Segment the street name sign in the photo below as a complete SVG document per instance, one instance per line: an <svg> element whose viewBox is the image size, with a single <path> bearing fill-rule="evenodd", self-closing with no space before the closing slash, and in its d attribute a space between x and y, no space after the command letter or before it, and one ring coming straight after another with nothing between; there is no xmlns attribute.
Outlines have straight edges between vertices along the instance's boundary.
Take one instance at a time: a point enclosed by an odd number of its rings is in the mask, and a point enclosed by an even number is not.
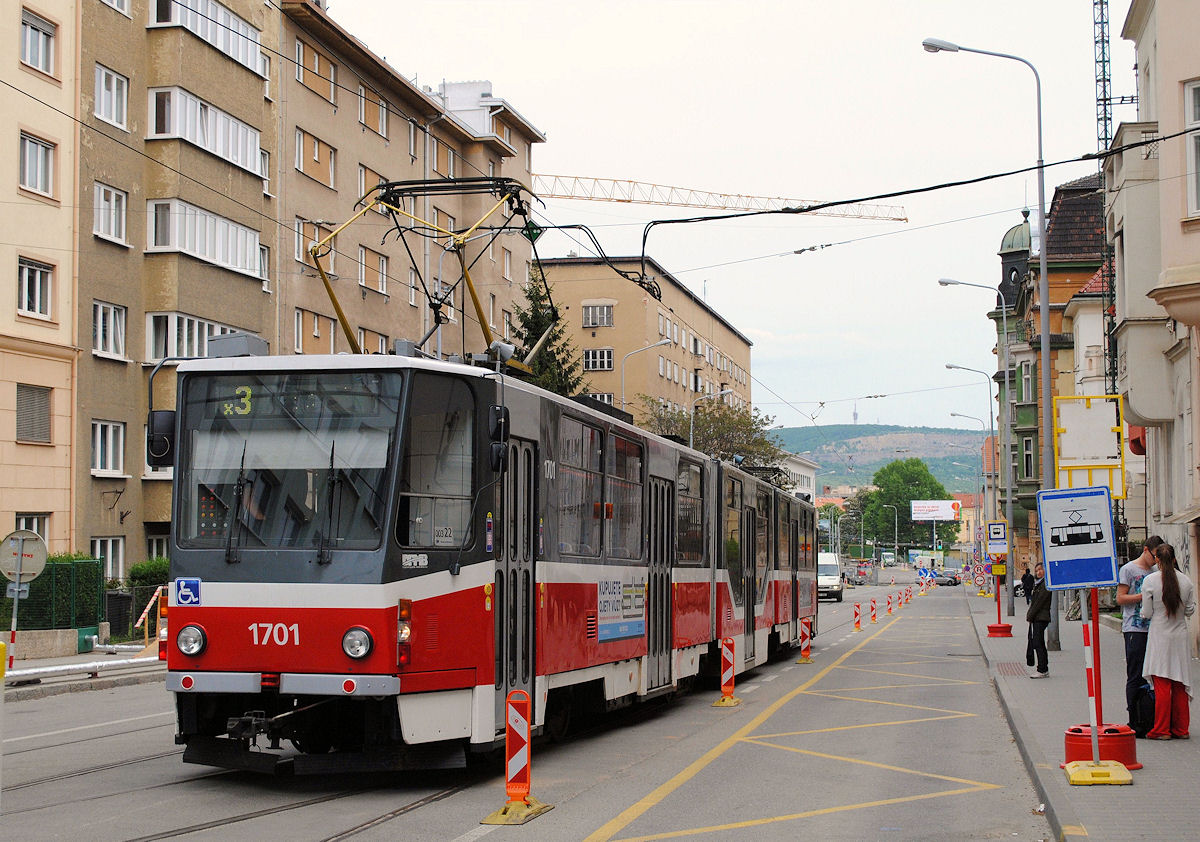
<svg viewBox="0 0 1200 842"><path fill-rule="evenodd" d="M1051 590L1108 586L1116 584L1118 568L1113 537L1111 495L1107 485L1083 488L1046 490L1038 492L1037 503L1043 560L1046 568L1046 587Z"/></svg>

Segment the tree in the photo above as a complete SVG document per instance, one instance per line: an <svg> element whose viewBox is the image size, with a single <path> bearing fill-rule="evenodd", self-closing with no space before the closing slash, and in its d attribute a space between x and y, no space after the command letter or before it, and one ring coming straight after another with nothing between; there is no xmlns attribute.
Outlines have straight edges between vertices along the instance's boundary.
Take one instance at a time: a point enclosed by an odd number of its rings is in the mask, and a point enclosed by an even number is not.
<svg viewBox="0 0 1200 842"><path fill-rule="evenodd" d="M642 426L651 432L661 435L673 435L686 442L691 434L694 441L694 448L722 460L731 461L740 456L745 464L758 467L780 469L786 453L778 446L778 439L768 432L774 419L750 407L740 408L727 405L714 399L701 401L696 405L694 418L683 410L674 410L648 395L642 394L638 396L644 418Z"/></svg>
<svg viewBox="0 0 1200 842"><path fill-rule="evenodd" d="M876 472L872 480L877 489L865 496L864 513L867 531L879 537L886 546L895 531L899 544L920 547L929 546L933 532L928 521L913 522L910 517L912 500L950 500L950 495L919 458L892 461ZM942 522L937 525L937 538L947 548L954 541L958 531L958 523ZM895 506L898 511L894 512L889 506Z"/></svg>
<svg viewBox="0 0 1200 842"><path fill-rule="evenodd" d="M549 337L531 364L534 384L569 398L588 388L583 374L581 360L566 334L565 324L556 310L552 308L550 291L539 268L535 267L523 288L523 293L528 306L524 308L514 302L513 340L519 347L518 357L524 359L538 341L553 324Z"/></svg>

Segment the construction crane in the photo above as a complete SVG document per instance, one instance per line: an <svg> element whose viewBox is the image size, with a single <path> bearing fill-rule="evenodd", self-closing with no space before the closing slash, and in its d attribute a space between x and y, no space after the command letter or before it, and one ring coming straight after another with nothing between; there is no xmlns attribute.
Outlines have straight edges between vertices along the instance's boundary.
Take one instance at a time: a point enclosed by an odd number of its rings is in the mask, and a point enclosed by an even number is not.
<svg viewBox="0 0 1200 842"><path fill-rule="evenodd" d="M612 179L565 175L533 174L534 193L540 198L571 199L727 210L766 211L820 204L817 200L721 193L656 184L625 179ZM908 222L903 206L859 203L851 203L811 212L812 215Z"/></svg>

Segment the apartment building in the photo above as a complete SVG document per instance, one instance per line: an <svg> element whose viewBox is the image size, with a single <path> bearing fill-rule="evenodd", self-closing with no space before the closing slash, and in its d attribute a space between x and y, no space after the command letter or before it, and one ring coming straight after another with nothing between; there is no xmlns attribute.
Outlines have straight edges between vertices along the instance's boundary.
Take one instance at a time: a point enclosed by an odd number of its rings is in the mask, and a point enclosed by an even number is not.
<svg viewBox="0 0 1200 842"><path fill-rule="evenodd" d="M295 59L281 76L281 215L291 228L281 227L275 250L279 255L279 334L295 353L334 353L351 349L351 336L365 352L385 352L397 338L417 340L432 333L424 349L442 356L485 351L488 344L464 282L460 260L447 235L483 223L463 253L491 334L506 336L515 296L519 298L532 247L518 232L526 219L517 217L506 230L491 236L507 219L504 206L489 215L498 198L490 194L423 193L412 196L399 221L412 230L398 238L387 214L370 212L337 233L323 262L349 324L341 325L307 251L310 245L329 236L358 210L358 200L383 181L424 181L441 179L507 177L529 184L533 145L545 137L506 102L493 96L489 82L445 84L436 91L415 86L334 21L319 4L305 0L283 0L282 49Z"/></svg>
<svg viewBox="0 0 1200 842"><path fill-rule="evenodd" d="M1105 229L1114 249L1118 391L1123 395L1133 451L1146 455L1144 503L1146 530L1174 545L1181 565L1195 581L1200 550L1200 476L1195 461L1197 410L1197 333L1200 318L1200 134L1180 134L1200 126L1200 57L1193 48L1200 35L1200 19L1188 0L1132 0L1120 35L1135 44L1138 105L1137 121L1119 125L1112 147L1139 144L1106 159Z"/></svg>
<svg viewBox="0 0 1200 842"><path fill-rule="evenodd" d="M715 399L740 407L751 404L751 341L652 258L646 260L647 280L656 282L663 293L660 301L597 258L572 256L542 260L555 302L567 321L569 339L581 355L590 395L640 416L644 413L638 397L642 395L689 414L700 400ZM610 260L615 267L626 272L641 272L641 258L621 257Z"/></svg>
<svg viewBox="0 0 1200 842"><path fill-rule="evenodd" d="M0 87L0 106L12 121L0 149L9 181L5 184L6 234L0 246L5 293L0 300L0 476L0 535L19 527L39 533L52 553L72 550L74 500L72 475L77 374L76 275L75 234L78 223L75 194L78 135L73 119L79 87L76 59L81 4L70 0L39 0L10 5L0 20L0 35L14 50L2 64L4 85Z"/></svg>

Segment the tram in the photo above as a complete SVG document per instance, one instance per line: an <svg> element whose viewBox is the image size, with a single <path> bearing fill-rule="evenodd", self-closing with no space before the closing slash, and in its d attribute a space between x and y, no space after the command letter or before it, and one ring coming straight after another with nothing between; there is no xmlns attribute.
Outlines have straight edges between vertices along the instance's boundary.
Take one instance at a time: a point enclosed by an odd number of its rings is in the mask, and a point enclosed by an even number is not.
<svg viewBox="0 0 1200 842"><path fill-rule="evenodd" d="M529 692L536 732L562 730L573 710L601 711L683 690L697 677L720 672L720 640L733 638L738 673L798 644L801 618L817 621L816 514L813 506L743 470L640 429L597 402L562 398L490 368L402 353L385 355L241 356L180 362L175 410L151 413L151 464L174 466L171 573L163 647L185 762L232 768L302 773L452 767L503 744L505 696L514 689Z"/></svg>

